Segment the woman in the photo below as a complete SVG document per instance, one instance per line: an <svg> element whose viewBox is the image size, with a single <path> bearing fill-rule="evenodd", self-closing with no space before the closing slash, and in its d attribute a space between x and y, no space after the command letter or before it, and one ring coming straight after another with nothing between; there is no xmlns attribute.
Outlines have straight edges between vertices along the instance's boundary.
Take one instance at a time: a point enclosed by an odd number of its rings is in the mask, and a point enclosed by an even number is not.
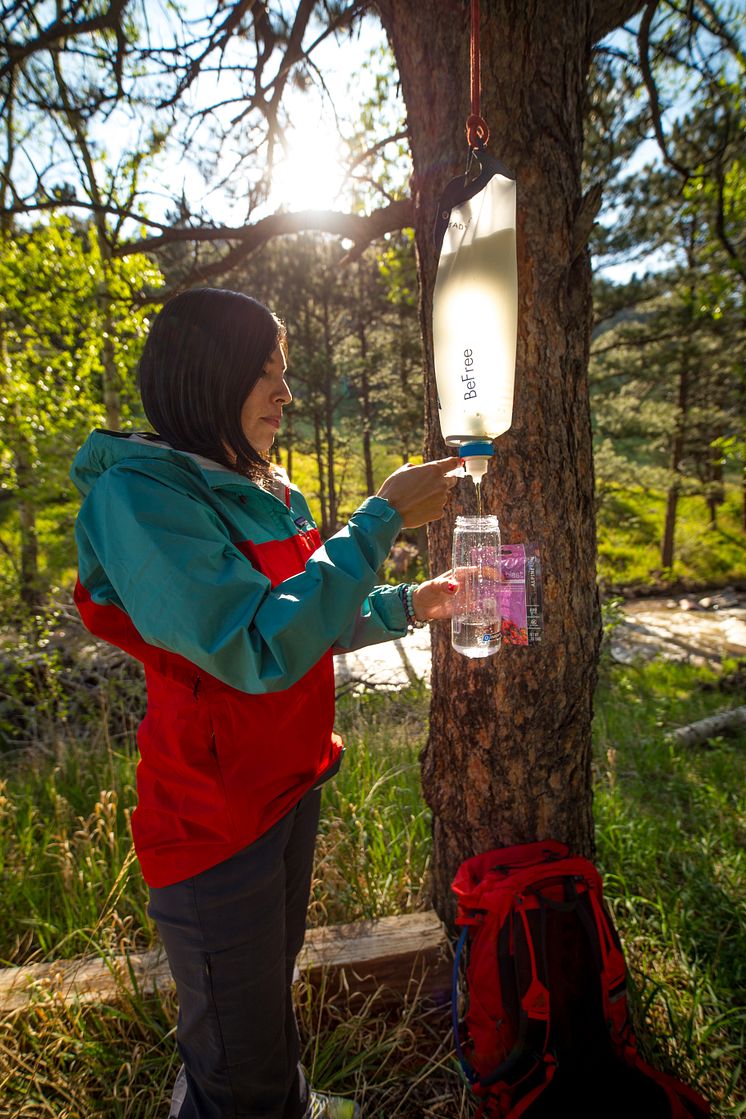
<svg viewBox="0 0 746 1119"><path fill-rule="evenodd" d="M355 1104L310 1092L299 1064L299 1041L290 997L294 962L303 940L322 783L339 768L343 746L332 730L334 703L333 653L404 635L409 626L450 614L455 585L446 577L397 588L375 586L375 574L401 527L414 527L441 516L459 462L455 458L395 471L337 534L322 544L304 499L267 457L292 394L286 381L287 349L283 326L263 304L235 292L201 288L168 301L153 323L138 372L144 409L156 436L94 432L76 457L71 473L84 498L76 528L79 557L76 603L90 631L128 651L144 664L148 697L146 715L139 729L138 805L132 816L133 840L150 893L150 909L167 951L179 998L177 1041L183 1063L174 1092L171 1115L184 1119L353 1117Z"/></svg>

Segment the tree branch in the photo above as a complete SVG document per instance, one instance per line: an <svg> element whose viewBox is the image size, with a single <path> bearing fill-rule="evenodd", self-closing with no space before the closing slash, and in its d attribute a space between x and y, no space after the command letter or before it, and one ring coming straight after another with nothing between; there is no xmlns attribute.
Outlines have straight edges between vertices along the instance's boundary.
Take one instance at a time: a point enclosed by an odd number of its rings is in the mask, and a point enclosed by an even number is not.
<svg viewBox="0 0 746 1119"><path fill-rule="evenodd" d="M157 108L161 109L172 107L192 84L199 74L206 58L217 48L224 50L229 40L237 29L244 15L254 7L254 0L240 0L230 10L228 16L209 39L201 54L197 55L192 59L186 72L177 85L172 95L158 104Z"/></svg>
<svg viewBox="0 0 746 1119"><path fill-rule="evenodd" d="M61 209L82 209L97 215L109 215L126 220L131 220L142 226L163 231L171 228L165 223L150 219L142 214L117 205L97 205L93 202L75 197L60 197L37 202L26 202L20 201L16 204L0 207L0 221L6 220L17 215L48 211L57 211Z"/></svg>
<svg viewBox="0 0 746 1119"><path fill-rule="evenodd" d="M638 35L639 60L645 86L648 94L652 123L659 148L666 164L678 173L686 182L690 177L690 171L671 156L668 149L662 125L659 98L651 67L649 54L650 46L650 29L658 4L658 0L649 0L642 18Z"/></svg>
<svg viewBox="0 0 746 1119"><path fill-rule="evenodd" d="M681 340L681 331L674 331L670 333L661 333L629 338L619 338L614 341L603 346L591 347L590 353L591 357L599 357L609 352L626 348L640 351L645 346L663 342ZM630 370L626 369L607 375L610 377L628 375Z"/></svg>
<svg viewBox="0 0 746 1119"><path fill-rule="evenodd" d="M712 4L707 0L698 0L701 6L707 14L711 22L710 24L698 17L696 12L692 12L692 18L709 33L721 39L732 53L742 68L746 70L746 56L740 46L737 37L730 33Z"/></svg>
<svg viewBox="0 0 746 1119"><path fill-rule="evenodd" d="M240 250L244 256L251 254L273 237L311 230L327 232L353 241L356 246L369 244L389 232L411 227L414 220L413 205L410 198L395 201L366 215L347 214L334 211L309 210L269 215L252 224L241 227L208 226L175 228L165 231L161 236L141 239L119 246L114 255L122 256L144 252L154 252L168 245L180 242L205 243L238 242L235 251Z"/></svg>
<svg viewBox="0 0 746 1119"><path fill-rule="evenodd" d="M62 41L103 30L120 30L120 20L128 0L113 0L104 14L77 22L66 22L60 18L56 20L34 38L22 44L7 41L5 47L8 58L0 67L0 80L28 57L41 51L49 49Z"/></svg>
<svg viewBox="0 0 746 1119"><path fill-rule="evenodd" d="M591 22L591 37L594 44L598 42L611 32L622 25L643 7L644 0L607 0L607 3L594 4Z"/></svg>
<svg viewBox="0 0 746 1119"><path fill-rule="evenodd" d="M67 123L74 136L79 154L84 166L87 179L88 192L94 204L94 214L99 247L103 256L110 256L110 247L103 213L105 206L102 200L96 173L94 161L86 133L82 124L80 114L74 109L63 74L58 53L53 50L52 59L54 72ZM68 145L74 155L72 143Z"/></svg>
<svg viewBox="0 0 746 1119"><path fill-rule="evenodd" d="M710 739L728 732L734 732L741 728L746 727L746 705L719 713L674 730L670 733L677 745L685 747L701 745Z"/></svg>
<svg viewBox="0 0 746 1119"><path fill-rule="evenodd" d="M372 145L368 149L357 156L347 167L347 175L350 176L356 168L366 161L370 157L390 143L395 142L408 137L409 132L407 127L395 133L388 136Z"/></svg>
<svg viewBox="0 0 746 1119"><path fill-rule="evenodd" d="M315 6L315 0L300 0L296 10L295 17L283 59L275 79L273 92L270 104L272 109L276 110L282 97L291 69L303 55L302 43L309 20Z"/></svg>

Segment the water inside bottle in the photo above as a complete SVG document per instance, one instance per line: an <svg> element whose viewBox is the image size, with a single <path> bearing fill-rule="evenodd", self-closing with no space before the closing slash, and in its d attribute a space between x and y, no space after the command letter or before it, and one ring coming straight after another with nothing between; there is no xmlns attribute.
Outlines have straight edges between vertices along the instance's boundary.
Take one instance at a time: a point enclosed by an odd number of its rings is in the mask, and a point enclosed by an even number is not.
<svg viewBox="0 0 746 1119"><path fill-rule="evenodd" d="M483 658L491 656L501 648L502 639L499 618L493 623L476 622L466 619L454 617L452 627L452 645L456 651L469 658Z"/></svg>
<svg viewBox="0 0 746 1119"><path fill-rule="evenodd" d="M469 658L486 658L498 652L502 644L500 598L499 537L497 542L468 544L465 549L461 549L461 560L454 554L454 571L459 584L459 589L456 599L456 614L452 617L451 635L453 649ZM477 501L481 510L481 494Z"/></svg>

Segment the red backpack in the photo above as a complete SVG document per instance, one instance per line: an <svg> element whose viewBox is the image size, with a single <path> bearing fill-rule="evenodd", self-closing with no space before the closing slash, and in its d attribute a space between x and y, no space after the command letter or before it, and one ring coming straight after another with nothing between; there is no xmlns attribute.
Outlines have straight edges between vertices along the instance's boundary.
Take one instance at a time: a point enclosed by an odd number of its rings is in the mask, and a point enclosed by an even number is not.
<svg viewBox="0 0 746 1119"><path fill-rule="evenodd" d="M699 1119L710 1114L709 1104L691 1089L646 1064L638 1053L626 996L626 966L618 936L604 904L600 874L589 860L571 855L566 845L551 841L499 849L464 861L451 885L458 900L457 924L463 926L453 970L453 1020L457 1054L471 1089L482 1102L477 1115L494 1119L541 1119L565 1115L578 1119ZM458 1000L461 959L467 939L469 943L466 976L468 1003L463 1022L459 1023Z"/></svg>

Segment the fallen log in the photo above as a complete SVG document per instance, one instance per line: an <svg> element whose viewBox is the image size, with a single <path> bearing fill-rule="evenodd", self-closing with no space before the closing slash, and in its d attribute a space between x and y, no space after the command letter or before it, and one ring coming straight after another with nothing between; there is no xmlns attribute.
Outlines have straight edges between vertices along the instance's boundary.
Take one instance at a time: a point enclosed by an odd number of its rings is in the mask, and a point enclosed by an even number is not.
<svg viewBox="0 0 746 1119"><path fill-rule="evenodd" d="M447 937L434 911L308 930L297 970L311 985L322 986L330 994L339 987L348 993L398 995L413 991L442 1003L449 998L451 955ZM21 965L0 970L0 1013L20 1012L40 1003L112 1003L124 994L166 992L173 989L173 981L162 947L141 953Z"/></svg>
<svg viewBox="0 0 746 1119"><path fill-rule="evenodd" d="M706 718L676 729L671 736L678 745L687 746L699 745L714 737L729 731L746 727L746 706L742 706Z"/></svg>

